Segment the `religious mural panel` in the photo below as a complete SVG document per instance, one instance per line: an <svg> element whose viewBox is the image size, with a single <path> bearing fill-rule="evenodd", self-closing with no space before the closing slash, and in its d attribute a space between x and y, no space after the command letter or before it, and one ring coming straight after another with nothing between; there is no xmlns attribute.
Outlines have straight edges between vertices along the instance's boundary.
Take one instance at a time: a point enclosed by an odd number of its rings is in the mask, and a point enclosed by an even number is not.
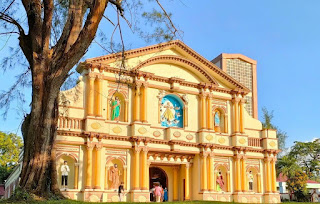
<svg viewBox="0 0 320 204"><path fill-rule="evenodd" d="M166 96L162 98L161 103L160 111L161 119L161 126L168 127L178 127L182 128L183 126L183 107L182 102L179 101L180 99L173 95L166 95Z"/></svg>

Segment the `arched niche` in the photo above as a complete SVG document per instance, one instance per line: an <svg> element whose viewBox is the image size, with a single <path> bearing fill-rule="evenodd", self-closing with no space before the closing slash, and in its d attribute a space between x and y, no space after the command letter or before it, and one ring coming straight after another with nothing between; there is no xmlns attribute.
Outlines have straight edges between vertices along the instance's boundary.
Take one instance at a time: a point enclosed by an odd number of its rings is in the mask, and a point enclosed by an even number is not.
<svg viewBox="0 0 320 204"><path fill-rule="evenodd" d="M215 187L216 191L221 192L221 191L226 192L227 190L228 180L227 176L228 168L225 164L217 164L214 169L215 181ZM220 179L223 181L223 185L221 189L220 183L219 180ZM222 176L222 180L221 178L218 177Z"/></svg>
<svg viewBox="0 0 320 204"><path fill-rule="evenodd" d="M120 91L111 90L109 93L108 97L107 114L107 120L111 120L115 121L128 122L128 103L127 94L126 94L122 91L118 92ZM115 117L114 119L112 118L113 110L113 106L117 97L120 102L120 115L118 120Z"/></svg>
<svg viewBox="0 0 320 204"><path fill-rule="evenodd" d="M215 107L213 110L213 123L215 132L220 133L227 133L227 115L225 110L219 107Z"/></svg>
<svg viewBox="0 0 320 204"><path fill-rule="evenodd" d="M185 110L185 105L182 99L178 95L174 94L167 94L159 99L159 110L160 122L161 126L166 127L177 127L182 128L186 125L185 124L184 122L186 113Z"/></svg>
<svg viewBox="0 0 320 204"><path fill-rule="evenodd" d="M76 185L75 184L75 167L77 163L77 160L73 155L69 154L70 155L65 154L61 154L56 158L56 162L57 178L59 187L62 187L61 183L62 179L62 176L61 167L64 163L64 161L67 161L67 165L69 166L70 172L68 172L68 183L67 188L70 189L74 189Z"/></svg>
<svg viewBox="0 0 320 204"><path fill-rule="evenodd" d="M126 167L124 161L120 158L113 158L113 157L107 159L105 167L105 189L109 189L110 190L114 189L118 189L119 186L121 182L124 182L125 190L126 188L126 181L125 183L126 177ZM118 180L118 182L114 182L114 179ZM117 165L117 169L119 170L116 170L115 165Z"/></svg>
<svg viewBox="0 0 320 204"><path fill-rule="evenodd" d="M247 181L246 179L247 183L247 188L249 192L258 192L258 180L260 175L259 174L259 169L257 167L253 166L247 166L246 171ZM253 182L252 183L252 189L250 189L250 182L251 178Z"/></svg>

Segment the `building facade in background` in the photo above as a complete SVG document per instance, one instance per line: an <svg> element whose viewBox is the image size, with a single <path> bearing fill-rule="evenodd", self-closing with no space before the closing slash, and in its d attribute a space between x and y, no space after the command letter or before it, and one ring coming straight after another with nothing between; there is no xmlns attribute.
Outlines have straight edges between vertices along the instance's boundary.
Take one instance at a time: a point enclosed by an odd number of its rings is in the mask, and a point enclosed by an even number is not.
<svg viewBox="0 0 320 204"><path fill-rule="evenodd" d="M251 91L245 97L246 101L245 108L251 117L258 119L258 115L257 84L257 72L256 70L257 62L254 60L241 54L232 54L222 53L211 61L216 65L232 77L249 89Z"/></svg>
<svg viewBox="0 0 320 204"><path fill-rule="evenodd" d="M69 198L82 201L111 202L119 201L118 187L122 182L124 187L123 200L134 202L150 202L150 190L156 184L168 189L168 201L199 200L209 200L250 203L280 203L280 197L276 187L275 163L278 150L276 131L263 129L260 121L249 115L245 108L248 96L256 96L256 88L237 81L225 71L204 58L180 41L172 41L167 43L159 44L125 52L125 59L121 59L121 53L89 59L79 65L77 70L81 75L78 83L74 88L61 92L56 147L58 182L61 186L61 178L68 170L62 166L66 160L69 168L67 187L62 189L62 193ZM255 75L247 70L246 74Z"/></svg>

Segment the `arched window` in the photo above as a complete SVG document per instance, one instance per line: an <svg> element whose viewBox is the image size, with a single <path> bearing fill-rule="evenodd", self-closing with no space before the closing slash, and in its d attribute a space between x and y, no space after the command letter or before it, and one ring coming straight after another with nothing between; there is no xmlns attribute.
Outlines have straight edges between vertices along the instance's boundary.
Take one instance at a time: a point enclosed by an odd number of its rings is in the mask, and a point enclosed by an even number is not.
<svg viewBox="0 0 320 204"><path fill-rule="evenodd" d="M225 131L225 114L221 109L217 108L218 109L215 109L213 113L214 123L214 128L215 132L220 133L224 133Z"/></svg>
<svg viewBox="0 0 320 204"><path fill-rule="evenodd" d="M160 116L161 126L168 127L178 127L182 128L183 126L183 103L180 98L174 95L170 94L163 97L161 101L160 108Z"/></svg>
<svg viewBox="0 0 320 204"><path fill-rule="evenodd" d="M247 188L249 192L259 192L258 188L261 188L258 186L259 184L258 180L260 180L259 175L259 170L256 168L252 167L248 166L250 167L247 167L246 173L247 179Z"/></svg>
<svg viewBox="0 0 320 204"><path fill-rule="evenodd" d="M112 99L111 97L108 101L109 105L108 110L110 110L108 114L108 120L116 121L127 122L126 115L127 108L125 106L127 105L125 99L125 98L122 93L118 92L117 92L113 94Z"/></svg>
<svg viewBox="0 0 320 204"><path fill-rule="evenodd" d="M60 168L63 166L61 165L67 165L69 168L67 183L66 188L73 189L76 187L75 182L77 182L77 178L74 177L78 175L75 175L75 166L76 162L75 158L64 154L60 156L56 159L56 166L58 177L57 175L58 183L59 187L62 187L62 174L64 170L64 169ZM68 163L65 163L66 162Z"/></svg>

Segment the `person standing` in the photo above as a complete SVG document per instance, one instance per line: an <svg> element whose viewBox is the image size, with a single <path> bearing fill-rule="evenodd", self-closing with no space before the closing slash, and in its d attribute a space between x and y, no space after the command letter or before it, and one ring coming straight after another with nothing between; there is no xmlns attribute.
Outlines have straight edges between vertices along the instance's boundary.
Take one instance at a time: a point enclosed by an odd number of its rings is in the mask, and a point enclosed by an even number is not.
<svg viewBox="0 0 320 204"><path fill-rule="evenodd" d="M64 188L66 191L68 184L68 174L70 171L70 169L68 165L67 166L67 161L64 161L64 163L61 167L61 171L62 179L61 184L63 189Z"/></svg>
<svg viewBox="0 0 320 204"><path fill-rule="evenodd" d="M318 195L316 191L316 189L314 189L314 191L311 196L311 202L318 202Z"/></svg>
<svg viewBox="0 0 320 204"><path fill-rule="evenodd" d="M151 202L155 202L155 185L153 185L152 189L150 191L150 200Z"/></svg>
<svg viewBox="0 0 320 204"><path fill-rule="evenodd" d="M249 191L253 191L253 185L254 177L252 173L252 171L250 171L249 174L248 179L249 177Z"/></svg>
<svg viewBox="0 0 320 204"><path fill-rule="evenodd" d="M167 187L165 187L164 192L164 197L163 201L166 202L168 201L168 192Z"/></svg>
<svg viewBox="0 0 320 204"><path fill-rule="evenodd" d="M155 190L154 190L156 198L156 202L161 202L161 198L162 194L161 188L158 183L157 183L155 187Z"/></svg>
<svg viewBox="0 0 320 204"><path fill-rule="evenodd" d="M120 184L118 189L119 201L122 202L124 197L124 189L123 182L120 183L122 184Z"/></svg>

